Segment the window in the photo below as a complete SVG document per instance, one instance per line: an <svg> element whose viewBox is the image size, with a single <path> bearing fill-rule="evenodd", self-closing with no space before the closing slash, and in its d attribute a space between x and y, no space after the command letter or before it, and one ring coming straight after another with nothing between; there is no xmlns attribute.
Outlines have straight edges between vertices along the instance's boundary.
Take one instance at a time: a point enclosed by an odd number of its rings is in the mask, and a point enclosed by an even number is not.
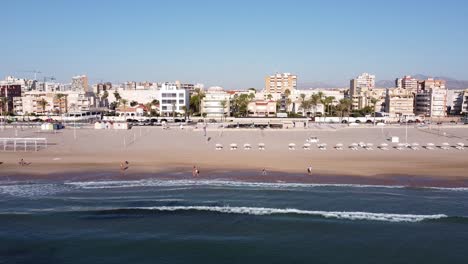
<svg viewBox="0 0 468 264"><path fill-rule="evenodd" d="M184 104L184 100L179 100L179 104Z"/></svg>

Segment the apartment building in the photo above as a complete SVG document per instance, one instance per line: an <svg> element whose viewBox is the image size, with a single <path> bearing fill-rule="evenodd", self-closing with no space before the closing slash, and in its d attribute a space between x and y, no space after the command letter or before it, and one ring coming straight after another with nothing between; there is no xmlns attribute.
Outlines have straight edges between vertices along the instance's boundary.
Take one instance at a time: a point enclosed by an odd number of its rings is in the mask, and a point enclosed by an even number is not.
<svg viewBox="0 0 468 264"><path fill-rule="evenodd" d="M221 87L210 87L205 94L205 96L202 100L201 105L201 110L202 114L206 114L206 117L211 118L222 118L226 114L230 112L230 95Z"/></svg>
<svg viewBox="0 0 468 264"><path fill-rule="evenodd" d="M387 89L385 101L385 112L389 114L392 117L399 117L407 115L414 115L414 96L412 92L407 90L403 88L396 88L394 89Z"/></svg>
<svg viewBox="0 0 468 264"><path fill-rule="evenodd" d="M297 89L297 76L290 73L278 73L273 75L265 77L265 93L268 94L281 94L285 93L286 89L292 92Z"/></svg>
<svg viewBox="0 0 468 264"><path fill-rule="evenodd" d="M350 83L349 95L352 102L352 110L358 110L371 105L371 91L375 88L375 84L376 76L368 73L363 73L356 78L351 80Z"/></svg>
<svg viewBox="0 0 468 264"><path fill-rule="evenodd" d="M445 86L445 81L441 80L436 80L432 78L427 79L429 80L418 81L418 90L415 96L415 115L423 115L429 117L445 117L447 112L447 90Z"/></svg>
<svg viewBox="0 0 468 264"><path fill-rule="evenodd" d="M88 81L88 77L85 75L82 75L78 76L72 77L71 90L74 91L78 91L91 92L89 89Z"/></svg>
<svg viewBox="0 0 468 264"><path fill-rule="evenodd" d="M160 110L161 114L169 116L175 113L179 113L184 114L185 110L189 108L189 91L184 89L179 89L176 83L163 83L158 93L158 97L160 102Z"/></svg>
<svg viewBox="0 0 468 264"><path fill-rule="evenodd" d="M401 88L414 93L418 90L418 86L419 82L418 79L414 78L411 76L408 75L401 78L396 79L396 84L395 82L396 88Z"/></svg>
<svg viewBox="0 0 468 264"><path fill-rule="evenodd" d="M95 97L83 92L72 92L74 91L58 92L29 91L20 96L14 98L14 112L18 115L35 113L36 114L47 114L45 113L61 114L69 112L80 112L94 110L96 107L96 101Z"/></svg>
<svg viewBox="0 0 468 264"><path fill-rule="evenodd" d="M21 85L17 84L2 84L4 85L0 85L0 98L6 98L6 102L5 104L1 106L1 112L5 111L8 112L12 111L14 107L14 97L22 96L21 95L22 91Z"/></svg>

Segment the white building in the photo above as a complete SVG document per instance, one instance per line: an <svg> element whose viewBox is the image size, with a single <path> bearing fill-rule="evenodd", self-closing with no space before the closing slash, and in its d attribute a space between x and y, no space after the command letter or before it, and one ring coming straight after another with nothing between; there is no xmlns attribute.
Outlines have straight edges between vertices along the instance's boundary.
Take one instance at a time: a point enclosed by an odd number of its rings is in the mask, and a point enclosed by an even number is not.
<svg viewBox="0 0 468 264"><path fill-rule="evenodd" d="M431 89L429 90L421 91L416 94L415 101L415 115L423 115L427 117L445 117L447 108L446 109L447 101L446 102L447 94L447 89Z"/></svg>
<svg viewBox="0 0 468 264"><path fill-rule="evenodd" d="M184 108L187 109L189 108L189 91L184 89L179 89L176 83L163 83L160 90L158 92L158 96L160 103L160 111L162 115L166 115L170 116L174 113L184 114L185 112Z"/></svg>
<svg viewBox="0 0 468 264"><path fill-rule="evenodd" d="M78 76L72 77L71 89L74 91L79 91L90 92L88 82L88 77L85 75L82 75Z"/></svg>
<svg viewBox="0 0 468 264"><path fill-rule="evenodd" d="M211 118L222 118L226 114L230 112L230 95L224 91L223 87L212 87L207 90L203 99L202 98L201 106L201 110L202 114L206 114L206 117Z"/></svg>
<svg viewBox="0 0 468 264"><path fill-rule="evenodd" d="M375 83L376 77L368 73L364 73L355 78L350 81L350 98L352 101L352 110L358 110L370 105L370 94L375 87Z"/></svg>

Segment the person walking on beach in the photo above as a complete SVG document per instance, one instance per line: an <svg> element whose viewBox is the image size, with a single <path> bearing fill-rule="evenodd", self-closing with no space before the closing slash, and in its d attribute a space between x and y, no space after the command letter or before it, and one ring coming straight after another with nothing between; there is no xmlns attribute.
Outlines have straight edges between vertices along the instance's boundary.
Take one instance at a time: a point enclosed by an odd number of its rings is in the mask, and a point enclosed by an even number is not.
<svg viewBox="0 0 468 264"><path fill-rule="evenodd" d="M125 162L121 162L120 167L121 173L124 174L124 173L129 167L129 162L127 161L123 161Z"/></svg>
<svg viewBox="0 0 468 264"><path fill-rule="evenodd" d="M195 166L193 166L192 173L192 174L194 177L199 176L199 171L197 167Z"/></svg>
<svg viewBox="0 0 468 264"><path fill-rule="evenodd" d="M307 169L307 171L308 175L312 175L312 168L310 165Z"/></svg>
<svg viewBox="0 0 468 264"><path fill-rule="evenodd" d="M262 176L266 176L267 174L267 172L265 168L263 168L262 171Z"/></svg>

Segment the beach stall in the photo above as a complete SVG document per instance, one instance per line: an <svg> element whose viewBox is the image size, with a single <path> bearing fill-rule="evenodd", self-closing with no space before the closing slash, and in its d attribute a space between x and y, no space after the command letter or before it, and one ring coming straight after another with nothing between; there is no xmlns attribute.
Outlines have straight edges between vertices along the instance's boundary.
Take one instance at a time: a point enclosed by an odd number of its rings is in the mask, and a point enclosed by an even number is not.
<svg viewBox="0 0 468 264"><path fill-rule="evenodd" d="M41 126L41 131L53 131L54 129L54 128L53 124L49 123L43 123Z"/></svg>

